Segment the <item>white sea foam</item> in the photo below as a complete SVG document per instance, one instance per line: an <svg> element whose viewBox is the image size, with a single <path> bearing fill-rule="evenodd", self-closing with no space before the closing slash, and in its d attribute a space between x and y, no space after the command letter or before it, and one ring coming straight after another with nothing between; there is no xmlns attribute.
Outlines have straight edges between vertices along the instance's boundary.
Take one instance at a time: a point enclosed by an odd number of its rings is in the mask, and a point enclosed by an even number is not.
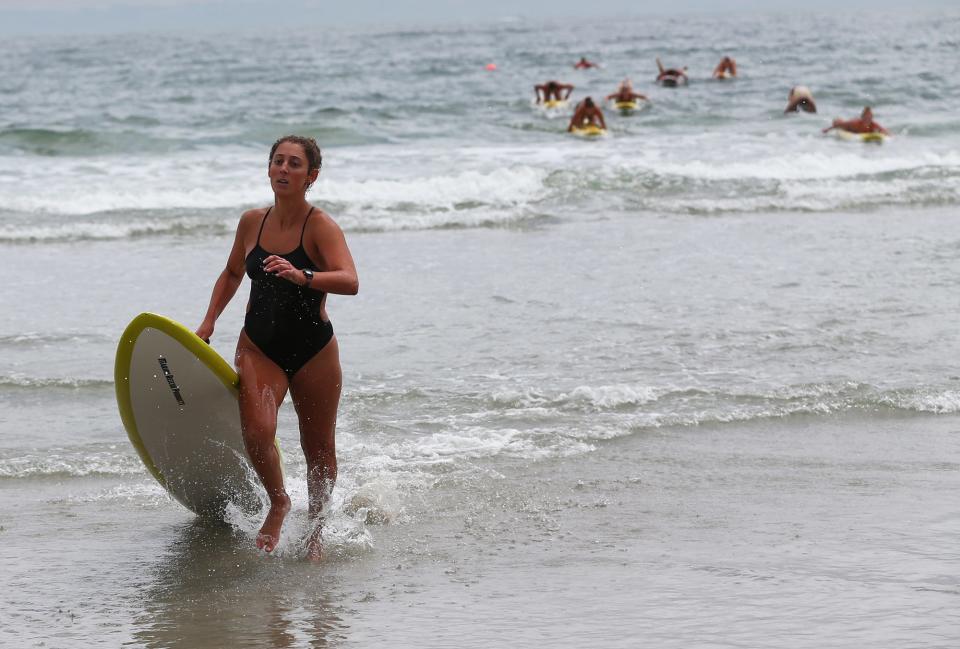
<svg viewBox="0 0 960 649"><path fill-rule="evenodd" d="M33 347L67 343L72 344L113 341L105 336L83 332L21 332L16 334L0 335L0 346L5 345L17 347ZM4 377L0 377L1 384Z"/></svg>
<svg viewBox="0 0 960 649"><path fill-rule="evenodd" d="M337 220L343 229L357 231L379 231L420 230L450 227L474 227L511 225L534 219L537 215L522 211L513 211L508 208L493 209L482 207L452 211L444 209L427 212L419 212L412 207L409 212L402 214L385 213L372 210L354 213L352 209L341 214Z"/></svg>
<svg viewBox="0 0 960 649"><path fill-rule="evenodd" d="M178 156L161 162L151 161L144 170L138 166L110 168L117 162L101 161L98 171L54 170L61 180L56 192L49 192L38 180L9 173L0 177L0 194L9 196L4 208L31 217L7 221L0 228L0 241L40 241L78 238L111 239L199 230L233 231L239 211L245 207L270 204L269 183L252 160L244 171L232 167L209 170L193 156ZM527 166L516 166L487 171L438 169L421 176L396 175L353 177L326 174L308 197L319 205L327 206L346 230L424 229L451 226L474 226L507 223L529 217L523 210L546 195L546 170ZM229 218L192 213L212 210L229 211ZM67 165L62 161L51 161L52 167Z"/></svg>
<svg viewBox="0 0 960 649"><path fill-rule="evenodd" d="M402 475L416 471L418 481L441 465L445 471L462 469L478 459L512 457L533 460L593 452L597 443L648 429L684 427L861 412L873 412L880 408L941 413L960 412L960 394L954 391L907 393L849 381L788 385L763 385L708 389L677 386L655 387L629 384L581 385L567 391L529 388L498 389L479 399L486 408L457 407L458 414L429 419L429 427L442 426L445 430L428 434L351 439L345 450L354 463L385 474ZM416 421L402 426L412 431L423 424L422 412Z"/></svg>
<svg viewBox="0 0 960 649"><path fill-rule="evenodd" d="M69 222L49 223L31 223L24 225L16 225L8 224L0 227L0 241L26 242L31 241L59 241L80 239L97 240L110 240L161 234L185 233L192 231L207 230L217 232L231 232L236 226L236 219L220 219L212 221L204 217L185 218L116 220L112 218L96 220L79 220L75 218Z"/></svg>
<svg viewBox="0 0 960 649"><path fill-rule="evenodd" d="M101 490L76 494L70 494L52 502L79 503L106 503L120 501L136 503L141 506L163 506L175 502L171 496L155 481L151 478L149 482L145 481L141 483L126 485L117 485Z"/></svg>
<svg viewBox="0 0 960 649"><path fill-rule="evenodd" d="M41 453L33 453L0 459L0 478L22 478L56 476L80 477L92 475L135 475L147 472L142 463L133 453L121 453L110 451L53 450Z"/></svg>
<svg viewBox="0 0 960 649"><path fill-rule="evenodd" d="M24 388L37 389L60 388L72 389L93 388L105 388L113 386L113 381L108 380L73 377L37 377L18 372L7 375L0 375L0 388Z"/></svg>
<svg viewBox="0 0 960 649"><path fill-rule="evenodd" d="M632 406L640 405L657 400L662 391L648 386L616 385L594 387L588 386L579 386L572 391L567 398L573 403L603 410L614 409L627 405Z"/></svg>
<svg viewBox="0 0 960 649"><path fill-rule="evenodd" d="M623 406L637 406L655 401L667 391L662 388L624 384L594 386L580 385L567 392L561 392L553 394L545 394L542 390L535 388L516 389L518 388L496 390L491 396L493 402L499 405L521 409L525 411L540 410L547 412L557 412L561 409L571 407L589 410L603 410L616 409Z"/></svg>
<svg viewBox="0 0 960 649"><path fill-rule="evenodd" d="M245 205L261 205L270 203L270 191L262 160L237 161L235 165L210 167L206 157L191 152L160 160L117 161L110 159L96 160L77 170L70 161L54 160L46 163L55 168L47 171L59 177L57 192L46 191L40 180L22 176L20 172L0 169L0 194L8 197L4 207L15 212L82 215L114 211L178 210L232 208ZM402 168L390 176L347 174L337 176L326 173L309 196L320 202L339 202L359 210L375 208L390 209L407 206L430 210L466 209L471 205L512 205L536 200L542 196L546 170L525 166L486 171L439 169L425 175L409 177ZM0 157L0 166L10 163Z"/></svg>
<svg viewBox="0 0 960 649"><path fill-rule="evenodd" d="M491 394L491 398L494 403L501 406L520 408L537 408L545 406L554 405L554 400L549 397L536 388L508 388L496 390Z"/></svg>
<svg viewBox="0 0 960 649"><path fill-rule="evenodd" d="M84 215L110 211L231 208L241 205L266 203L270 198L264 159L257 159L246 149L226 148L220 151L199 151L183 152L166 157L101 157L84 160L82 164L70 159L44 159L44 174L25 173L18 159L0 157L0 194L5 197L4 208L15 212L49 214ZM56 191L51 191L48 180L57 177Z"/></svg>
<svg viewBox="0 0 960 649"><path fill-rule="evenodd" d="M805 143L806 150L778 149L774 154L761 140L730 157L716 157L729 152L720 144L707 151L694 147L671 149L655 142L640 150L575 151L580 164L591 167L588 175L566 163L574 151L565 144L530 148L489 146L439 152L427 147L404 154L383 149L344 152L340 165L325 171L309 198L333 210L335 216L347 230L423 229L454 226L469 227L513 222L560 210L571 199L589 195L597 184L651 210L671 212L757 211L790 209L815 211L910 203L954 203L960 200L960 153L953 151L897 150L869 155L855 148L824 149L830 142ZM45 176L27 175L8 158L0 158L0 193L8 197L4 208L31 218L8 220L0 227L0 240L45 240L77 237L105 239L203 229L232 232L239 209L272 201L259 152L239 148L222 151L190 151L159 158L121 159L95 158L79 164L68 159L50 159ZM201 210L228 210L230 218L192 213ZM43 178L57 176L57 191L51 193Z"/></svg>
<svg viewBox="0 0 960 649"><path fill-rule="evenodd" d="M907 152L901 155L879 156L868 156L846 151L830 151L800 152L789 150L775 155L761 155L748 160L710 159L694 159L682 161L667 161L659 159L648 167L659 173L684 177L717 180L755 179L760 180L809 180L846 179L930 168L960 169L960 153L952 151L942 153L932 152Z"/></svg>
<svg viewBox="0 0 960 649"><path fill-rule="evenodd" d="M882 400L885 404L897 408L939 414L950 414L960 412L960 391L953 390L937 391L929 392L924 390L911 393L896 393L884 396Z"/></svg>
<svg viewBox="0 0 960 649"><path fill-rule="evenodd" d="M522 430L511 428L457 424L455 428L447 432L413 437L400 441L385 441L377 445L368 445L370 451L399 461L398 468L415 468L436 465L456 465L474 460L501 456L531 459L566 456L586 452L593 448L590 444L567 435L562 428L538 428Z"/></svg>
<svg viewBox="0 0 960 649"><path fill-rule="evenodd" d="M402 503L400 495L401 488L397 475L381 473L358 485L345 496L342 509L346 514L366 524L386 524L400 517L402 511Z"/></svg>
<svg viewBox="0 0 960 649"><path fill-rule="evenodd" d="M515 204L529 202L542 197L544 190L543 184L546 174L544 170L526 166L496 169L488 172L473 170L409 178L356 180L333 183L323 186L321 193L324 200L336 201L360 207L375 207L386 208L401 205L414 205L423 208L453 210L464 204Z"/></svg>

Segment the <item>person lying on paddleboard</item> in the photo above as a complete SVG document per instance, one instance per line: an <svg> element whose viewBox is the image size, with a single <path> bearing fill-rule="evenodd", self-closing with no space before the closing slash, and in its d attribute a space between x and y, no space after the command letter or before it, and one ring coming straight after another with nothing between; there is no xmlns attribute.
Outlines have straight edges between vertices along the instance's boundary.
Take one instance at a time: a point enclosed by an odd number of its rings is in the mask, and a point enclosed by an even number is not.
<svg viewBox="0 0 960 649"><path fill-rule="evenodd" d="M664 68L659 58L657 58L656 61L659 71L656 81L659 82L666 80L674 80L677 84L682 83L686 83L688 80L686 73L687 68L685 65L682 69Z"/></svg>
<svg viewBox="0 0 960 649"><path fill-rule="evenodd" d="M713 78L723 78L724 76L735 77L737 76L737 68L735 60L728 56L724 56L723 58L713 71Z"/></svg>
<svg viewBox="0 0 960 649"><path fill-rule="evenodd" d="M885 135L890 134L887 130L879 124L873 121L873 115L871 107L867 106L863 110L860 117L852 120L842 120L838 118L834 119L832 125L822 130L825 133L833 129L838 129L847 131L853 133L881 133Z"/></svg>
<svg viewBox="0 0 960 649"><path fill-rule="evenodd" d="M634 91L630 79L627 78L622 81L615 92L606 96L606 100L613 100L619 102L631 102L637 100L641 100L648 101L647 97Z"/></svg>
<svg viewBox="0 0 960 649"><path fill-rule="evenodd" d="M572 84L564 84L554 80L551 80L541 84L534 86L537 98L537 104L549 101L558 101L568 99L574 88Z"/></svg>
<svg viewBox="0 0 960 649"><path fill-rule="evenodd" d="M810 113L816 113L817 109L810 89L802 85L791 88L788 97L788 103L783 113L797 112L802 111Z"/></svg>
<svg viewBox="0 0 960 649"><path fill-rule="evenodd" d="M576 128L581 128L589 126L595 126L600 128L606 130L606 126L603 114L599 107L595 105L591 97L587 97L576 106L573 116L568 127L568 132L572 132Z"/></svg>
<svg viewBox="0 0 960 649"><path fill-rule="evenodd" d="M252 282L243 329L239 333L235 359L239 380L239 405L242 434L251 462L269 497L270 508L255 541L258 548L269 553L276 548L291 502L285 487L281 459L275 443L279 408L289 392L297 414L301 446L305 455L308 511L313 527L306 541L306 554L312 561L322 558L321 536L327 505L337 477L335 431L342 376L337 340L326 310L326 295L356 295L359 287L357 272L342 230L326 212L309 204L305 194L318 177L322 163L321 150L312 138L290 135L275 141L268 160L268 176L274 196L273 206L250 209L242 214L226 264L214 286L206 315L195 333L207 342L213 334L217 320L238 289L246 273ZM283 254L272 251L293 251Z"/></svg>
<svg viewBox="0 0 960 649"><path fill-rule="evenodd" d="M599 68L599 65L586 59L585 57L581 57L581 58L573 67L576 69L580 69Z"/></svg>

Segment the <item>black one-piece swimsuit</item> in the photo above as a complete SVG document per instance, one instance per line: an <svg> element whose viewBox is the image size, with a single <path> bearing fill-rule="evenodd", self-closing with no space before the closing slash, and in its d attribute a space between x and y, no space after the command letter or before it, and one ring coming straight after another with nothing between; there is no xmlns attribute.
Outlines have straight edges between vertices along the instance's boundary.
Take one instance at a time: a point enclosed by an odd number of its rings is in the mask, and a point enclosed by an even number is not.
<svg viewBox="0 0 960 649"><path fill-rule="evenodd" d="M245 259L246 272L251 281L249 307L245 317L244 330L253 343L291 378L315 355L327 345L333 336L332 323L321 318L321 308L325 293L298 285L263 270L264 259L274 253L264 250L260 244L260 238L272 206L263 217L256 244ZM310 259L303 246L303 238L307 223L313 211L312 206L304 222L298 247L290 253L278 254L299 269L319 270Z"/></svg>

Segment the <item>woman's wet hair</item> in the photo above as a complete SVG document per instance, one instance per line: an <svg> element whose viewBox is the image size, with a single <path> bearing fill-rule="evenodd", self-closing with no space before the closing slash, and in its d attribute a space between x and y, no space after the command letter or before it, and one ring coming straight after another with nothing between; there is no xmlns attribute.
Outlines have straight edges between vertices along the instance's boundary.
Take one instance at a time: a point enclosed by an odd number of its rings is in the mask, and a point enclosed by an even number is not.
<svg viewBox="0 0 960 649"><path fill-rule="evenodd" d="M281 143L288 142L296 144L302 147L307 158L308 164L308 170L312 171L314 169L320 170L322 166L322 155L319 146L313 138L295 135L288 135L278 139L271 147L269 159L271 162L278 147Z"/></svg>
<svg viewBox="0 0 960 649"><path fill-rule="evenodd" d="M594 106L594 102L591 97L586 97L584 101L585 106L588 107L592 107Z"/></svg>

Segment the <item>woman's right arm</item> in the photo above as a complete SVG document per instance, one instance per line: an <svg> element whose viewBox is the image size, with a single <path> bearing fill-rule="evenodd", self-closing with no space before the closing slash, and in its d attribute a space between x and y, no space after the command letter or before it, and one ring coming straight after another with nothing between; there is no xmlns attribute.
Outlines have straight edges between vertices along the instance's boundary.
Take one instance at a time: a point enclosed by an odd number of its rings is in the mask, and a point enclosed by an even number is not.
<svg viewBox="0 0 960 649"><path fill-rule="evenodd" d="M245 270L246 244L246 234L249 230L250 224L256 222L259 210L251 210L243 214L238 225L234 243L228 258L226 266L219 276L213 288L207 311L202 323L195 332L197 336L208 342L214 331L216 321L236 292L243 278Z"/></svg>

